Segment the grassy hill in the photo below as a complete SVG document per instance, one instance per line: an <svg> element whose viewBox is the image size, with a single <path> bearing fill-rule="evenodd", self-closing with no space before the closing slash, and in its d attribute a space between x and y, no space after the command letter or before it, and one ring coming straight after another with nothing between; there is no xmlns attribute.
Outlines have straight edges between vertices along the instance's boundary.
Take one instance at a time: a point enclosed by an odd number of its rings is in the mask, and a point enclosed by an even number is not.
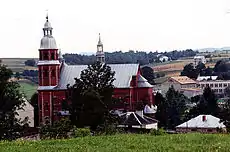
<svg viewBox="0 0 230 152"><path fill-rule="evenodd" d="M23 72L26 68L27 70L38 69L35 67L28 67L24 65L26 64L24 64L26 60L30 59L32 58L0 58L0 60L1 60L3 64L7 65L8 69L9 68L14 72Z"/></svg>
<svg viewBox="0 0 230 152"><path fill-rule="evenodd" d="M23 92L28 100L30 100L32 95L37 91L37 84L34 83L28 80L20 80L19 83L21 87L20 88L21 92Z"/></svg>
<svg viewBox="0 0 230 152"><path fill-rule="evenodd" d="M79 138L63 140L55 140L33 141L24 141L4 142L0 142L0 151L9 152L23 152L27 151L34 152L32 151L41 152L60 152L69 151L73 152L78 151L82 152L85 151L89 152L94 151L100 151L115 152L119 152L150 151L154 151L159 152L159 151L192 152L201 151L205 152L214 151L229 151L230 147L230 135L214 134L175 134L160 136L155 136L140 134L121 134L123 135L105 136L100 136Z"/></svg>

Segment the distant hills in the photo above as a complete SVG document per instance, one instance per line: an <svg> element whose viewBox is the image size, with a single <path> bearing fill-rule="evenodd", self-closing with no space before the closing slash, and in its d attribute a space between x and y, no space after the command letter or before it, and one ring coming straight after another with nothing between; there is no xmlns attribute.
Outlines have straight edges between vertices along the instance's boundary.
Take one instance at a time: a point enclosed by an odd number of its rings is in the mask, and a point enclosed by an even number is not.
<svg viewBox="0 0 230 152"><path fill-rule="evenodd" d="M208 48L196 49L200 52L210 52L221 51L225 51L229 50L230 52L230 47L224 47L220 48Z"/></svg>

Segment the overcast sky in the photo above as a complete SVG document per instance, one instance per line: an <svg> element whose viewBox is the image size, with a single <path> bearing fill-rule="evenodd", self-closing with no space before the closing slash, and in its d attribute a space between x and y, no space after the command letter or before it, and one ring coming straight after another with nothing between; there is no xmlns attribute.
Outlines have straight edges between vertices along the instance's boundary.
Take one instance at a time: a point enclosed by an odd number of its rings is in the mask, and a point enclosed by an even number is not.
<svg viewBox="0 0 230 152"><path fill-rule="evenodd" d="M157 50L161 51L177 49L215 47L219 47L230 46L230 14L226 13L230 10L230 0L112 0L33 0L8 0L0 2L0 16L1 20L0 29L0 39L1 53L0 57L38 57L38 51L40 44L40 40L43 36L42 29L45 22L46 11L48 8L49 19L53 28L53 34L56 40L58 47L65 53L93 52L96 51L96 46L98 39L98 34L100 31L104 47L104 51L114 51L119 50L126 51L130 50L153 51Z"/></svg>

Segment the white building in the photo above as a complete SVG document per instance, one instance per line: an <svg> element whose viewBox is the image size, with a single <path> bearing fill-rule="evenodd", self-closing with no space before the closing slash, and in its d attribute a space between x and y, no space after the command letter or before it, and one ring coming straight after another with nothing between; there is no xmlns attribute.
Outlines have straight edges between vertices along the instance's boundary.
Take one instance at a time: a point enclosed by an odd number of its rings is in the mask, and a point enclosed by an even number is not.
<svg viewBox="0 0 230 152"><path fill-rule="evenodd" d="M203 56L195 56L194 59L194 66L197 66L200 62L204 64L206 64L206 58Z"/></svg>
<svg viewBox="0 0 230 152"><path fill-rule="evenodd" d="M211 115L200 115L196 117L191 119L188 121L183 123L183 124L176 126L176 131L179 132L198 132L213 133L217 133L219 128L220 129L226 130L226 126L222 123L221 124L220 119Z"/></svg>
<svg viewBox="0 0 230 152"><path fill-rule="evenodd" d="M197 80L197 87L203 89L206 87L210 87L216 94L224 94L226 87L230 86L230 80L217 80L217 76L208 76L204 77L198 77Z"/></svg>
<svg viewBox="0 0 230 152"><path fill-rule="evenodd" d="M161 62L165 62L169 61L169 57L163 55L159 57L159 59Z"/></svg>

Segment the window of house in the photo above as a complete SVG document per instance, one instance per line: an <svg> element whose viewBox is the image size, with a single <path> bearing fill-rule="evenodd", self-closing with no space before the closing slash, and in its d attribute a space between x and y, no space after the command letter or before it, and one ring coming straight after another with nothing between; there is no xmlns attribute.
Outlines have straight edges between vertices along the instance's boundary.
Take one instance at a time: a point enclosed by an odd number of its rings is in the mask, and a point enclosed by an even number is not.
<svg viewBox="0 0 230 152"><path fill-rule="evenodd" d="M222 93L222 89L219 89L219 93Z"/></svg>
<svg viewBox="0 0 230 152"><path fill-rule="evenodd" d="M203 84L201 86L203 89L205 85Z"/></svg>
<svg viewBox="0 0 230 152"><path fill-rule="evenodd" d="M222 87L222 84L220 82L219 87Z"/></svg>
<svg viewBox="0 0 230 152"><path fill-rule="evenodd" d="M227 84L225 82L224 87L227 87Z"/></svg>
<svg viewBox="0 0 230 152"><path fill-rule="evenodd" d="M200 87L200 84L197 84L197 87Z"/></svg>
<svg viewBox="0 0 230 152"><path fill-rule="evenodd" d="M209 84L206 84L206 87L209 87Z"/></svg>
<svg viewBox="0 0 230 152"><path fill-rule="evenodd" d="M210 84L210 87L213 87L213 84Z"/></svg>
<svg viewBox="0 0 230 152"><path fill-rule="evenodd" d="M215 84L215 87L218 87L218 84Z"/></svg>
<svg viewBox="0 0 230 152"><path fill-rule="evenodd" d="M55 55L53 51L51 54L51 60L55 60Z"/></svg>

